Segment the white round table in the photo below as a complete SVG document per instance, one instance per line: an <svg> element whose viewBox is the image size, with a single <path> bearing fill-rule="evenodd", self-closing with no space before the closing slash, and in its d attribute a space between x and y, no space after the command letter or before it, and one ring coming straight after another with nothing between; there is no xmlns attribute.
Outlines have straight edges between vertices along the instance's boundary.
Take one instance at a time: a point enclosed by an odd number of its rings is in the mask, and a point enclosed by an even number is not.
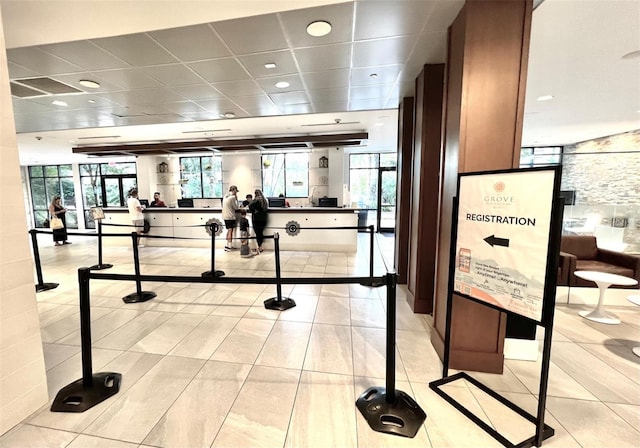
<svg viewBox="0 0 640 448"><path fill-rule="evenodd" d="M605 312L603 308L604 294L607 288L612 285L632 286L638 283L635 279L619 275L594 271L575 271L574 274L578 277L587 280L595 282L599 289L599 297L597 307L592 311L579 311L580 316L593 321L606 324L620 324L621 321L614 315Z"/></svg>
<svg viewBox="0 0 640 448"><path fill-rule="evenodd" d="M627 298L630 302L640 306L640 295L632 295ZM640 346L632 348L632 352L637 356L640 357Z"/></svg>

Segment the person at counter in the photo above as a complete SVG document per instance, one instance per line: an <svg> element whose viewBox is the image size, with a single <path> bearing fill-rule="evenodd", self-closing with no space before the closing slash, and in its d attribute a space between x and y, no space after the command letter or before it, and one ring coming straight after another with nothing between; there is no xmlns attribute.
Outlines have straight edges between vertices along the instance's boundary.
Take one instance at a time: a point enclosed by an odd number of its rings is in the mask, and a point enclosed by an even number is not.
<svg viewBox="0 0 640 448"><path fill-rule="evenodd" d="M251 194L247 194L245 199L242 203L243 208L244 207L248 207L248 206L251 202L253 200L253 196Z"/></svg>
<svg viewBox="0 0 640 448"><path fill-rule="evenodd" d="M237 250L238 249L233 247L233 233L236 226L236 212L240 208L237 199L238 188L234 185L230 185L228 194L223 198L222 205L222 217L225 223L227 230L225 251Z"/></svg>
<svg viewBox="0 0 640 448"><path fill-rule="evenodd" d="M149 206L152 207L167 207L165 203L160 198L160 194L159 192L155 192L154 195L154 199Z"/></svg>
<svg viewBox="0 0 640 448"><path fill-rule="evenodd" d="M254 191L255 197L251 202L248 207L249 210L252 215L252 221L258 247L258 253L263 252L264 230L267 224L268 213L267 215L268 207L268 202L261 190L257 189Z"/></svg>
<svg viewBox="0 0 640 448"><path fill-rule="evenodd" d="M278 197L281 198L283 198L285 203L285 207L289 208L290 207L290 203L286 199L283 193L280 193Z"/></svg>
<svg viewBox="0 0 640 448"><path fill-rule="evenodd" d="M143 209L139 201L138 196L138 192L136 188L132 188L129 193L129 197L127 201L127 205L129 213L130 218L137 234L138 234L137 243L138 247L144 247L144 245L140 244L140 237L143 232L144 224Z"/></svg>

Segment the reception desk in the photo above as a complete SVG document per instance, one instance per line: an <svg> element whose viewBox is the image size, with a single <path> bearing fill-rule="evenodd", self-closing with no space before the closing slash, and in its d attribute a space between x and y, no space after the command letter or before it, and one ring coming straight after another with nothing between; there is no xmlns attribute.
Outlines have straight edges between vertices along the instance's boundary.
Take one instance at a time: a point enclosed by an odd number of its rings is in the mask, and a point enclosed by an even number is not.
<svg viewBox="0 0 640 448"><path fill-rule="evenodd" d="M274 208L269 210L269 217L265 235L279 234L280 250L298 250L336 252L354 252L357 248L357 236L358 210L350 208L296 207L298 208ZM170 238L145 238L143 244L151 246L190 247L210 247L211 237L206 230L205 225L210 219L215 219L222 223L222 232L216 238L216 247L222 249L225 243L226 230L220 208L149 208L144 211L144 218L149 221L151 228L147 235L168 237ZM133 230L127 208L104 208L105 217L103 221L103 233L131 234ZM105 236L102 242L106 245L131 245L131 239ZM298 234L288 234L286 230L290 222L297 223ZM263 248L273 249L273 239L266 239ZM334 229L337 227L354 227L351 229ZM248 212L247 217L251 224L251 216ZM109 226L114 223L123 226ZM239 246L239 241L235 241L235 245Z"/></svg>

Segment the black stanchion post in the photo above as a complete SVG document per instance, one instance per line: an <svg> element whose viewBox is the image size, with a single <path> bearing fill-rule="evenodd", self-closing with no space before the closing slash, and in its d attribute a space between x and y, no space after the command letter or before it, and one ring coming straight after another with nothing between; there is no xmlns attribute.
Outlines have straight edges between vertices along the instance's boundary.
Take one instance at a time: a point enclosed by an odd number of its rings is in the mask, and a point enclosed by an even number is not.
<svg viewBox="0 0 640 448"><path fill-rule="evenodd" d="M98 242L98 264L94 265L89 268L91 270L99 270L108 269L114 266L111 264L102 264L102 227L101 220L97 220Z"/></svg>
<svg viewBox="0 0 640 448"><path fill-rule="evenodd" d="M42 270L37 239L37 230L32 228L29 232L31 236L33 252L37 278L38 282L35 286L36 292L40 292L49 290L57 288L60 285L57 283L44 283L43 280Z"/></svg>
<svg viewBox="0 0 640 448"><path fill-rule="evenodd" d="M372 429L379 432L413 438L426 418L426 414L415 401L415 400L404 392L395 389L395 347L396 317L396 292L397 274L388 272L384 279L387 287L387 323L386 346L386 388L372 387L367 389L356 401L357 407Z"/></svg>
<svg viewBox="0 0 640 448"><path fill-rule="evenodd" d="M369 272L370 278L367 280L359 283L364 286L375 287L380 287L386 284L382 281L374 278L374 226L369 224L370 242L370 251Z"/></svg>
<svg viewBox="0 0 640 448"><path fill-rule="evenodd" d="M140 276L139 256L138 247L138 241L139 237L137 232L132 232L133 248L134 262L134 266L136 278L136 292L128 295L121 299L126 303L134 303L143 302L147 301L156 297L156 293L149 291L142 291Z"/></svg>
<svg viewBox="0 0 640 448"><path fill-rule="evenodd" d="M81 334L82 378L62 388L55 397L51 407L51 412L82 412L118 393L122 377L121 373L105 372L93 374L92 368L90 301L89 275L91 269L84 267L78 270L79 291Z"/></svg>
<svg viewBox="0 0 640 448"><path fill-rule="evenodd" d="M296 306L296 304L294 300L290 298L286 298L282 300L281 274L280 265L279 242L279 235L276 231L274 234L274 247L275 259L277 296L264 301L265 308L283 311Z"/></svg>
<svg viewBox="0 0 640 448"><path fill-rule="evenodd" d="M219 231L219 226L217 222L212 222L214 223L209 224L209 228L211 235L211 270L201 273L202 277L213 277L218 278L225 275L225 272L220 270L215 270L215 238Z"/></svg>

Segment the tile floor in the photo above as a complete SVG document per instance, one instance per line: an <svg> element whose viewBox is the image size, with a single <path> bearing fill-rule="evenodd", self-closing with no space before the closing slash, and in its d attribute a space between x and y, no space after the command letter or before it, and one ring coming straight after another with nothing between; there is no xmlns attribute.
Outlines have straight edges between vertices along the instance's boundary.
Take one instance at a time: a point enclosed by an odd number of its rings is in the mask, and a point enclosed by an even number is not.
<svg viewBox="0 0 640 448"><path fill-rule="evenodd" d="M143 289L157 292L157 298L141 304L124 304L121 297L136 291L132 282L91 280L93 372L111 371L123 374L121 392L84 413L51 413L47 404L0 438L0 447L120 448L129 447L342 447L489 447L502 446L428 388L428 383L441 377L441 364L430 343L431 317L411 313L400 286L397 296L396 388L413 396L429 417L414 439L373 432L353 404L369 386L385 386L385 289L350 285L307 285L283 286L284 295L295 299L297 307L282 312L263 309L263 301L276 293L273 285L221 284L143 283ZM607 309L618 314L623 323L614 326L594 323L579 317L577 312L595 305L597 289L558 289L546 421L557 433L543 445L551 447L640 447L640 359L630 349L640 344L640 308L625 299L633 290L608 290ZM58 288L37 295L50 398L64 386L81 377L77 267L97 264L96 247L92 240L76 237L72 246L54 247L48 238L40 239L44 281L61 283ZM363 240L355 254L285 252L281 257L283 277L366 275L369 269L368 240ZM463 380L446 386L446 391L511 440L517 443L534 434L534 427ZM469 373L513 402L535 414L541 361L506 360L503 375ZM142 274L197 275L210 269L209 249L145 247L141 249ZM248 260L219 250L216 267L230 276L274 276L274 257L270 251ZM107 273L133 273L131 248L106 246L102 262L115 264ZM389 261L394 239L379 237L377 245ZM376 253L376 276L385 272L383 258Z"/></svg>

